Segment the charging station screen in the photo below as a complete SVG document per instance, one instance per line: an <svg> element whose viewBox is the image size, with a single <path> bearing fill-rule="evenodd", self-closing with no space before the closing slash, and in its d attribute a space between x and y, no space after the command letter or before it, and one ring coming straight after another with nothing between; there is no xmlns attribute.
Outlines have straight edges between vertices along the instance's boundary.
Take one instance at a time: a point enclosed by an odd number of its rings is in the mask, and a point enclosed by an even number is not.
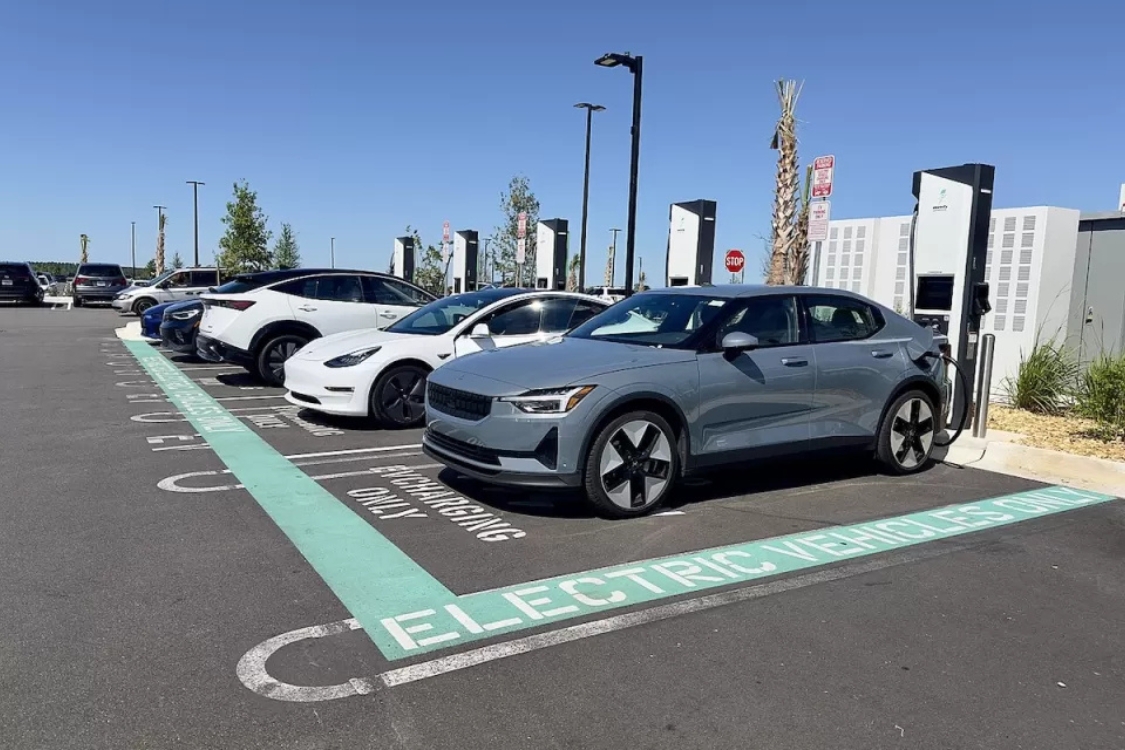
<svg viewBox="0 0 1125 750"><path fill-rule="evenodd" d="M954 290L954 277L950 274L940 276L922 276L918 278L916 299L915 304L916 309L925 310L937 310L948 311L952 310Z"/></svg>

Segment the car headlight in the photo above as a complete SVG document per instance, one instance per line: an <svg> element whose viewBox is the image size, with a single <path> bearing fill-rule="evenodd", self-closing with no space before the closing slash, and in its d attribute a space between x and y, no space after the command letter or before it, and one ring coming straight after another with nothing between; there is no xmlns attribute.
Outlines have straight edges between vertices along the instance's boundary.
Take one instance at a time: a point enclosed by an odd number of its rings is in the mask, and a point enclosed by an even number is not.
<svg viewBox="0 0 1125 750"><path fill-rule="evenodd" d="M170 317L171 319L183 321L190 320L200 315L201 311L198 309L190 309L192 310L179 311L171 313Z"/></svg>
<svg viewBox="0 0 1125 750"><path fill-rule="evenodd" d="M331 359L324 363L326 367L333 368L338 368L351 367L360 364L376 353L380 351L380 345L359 350Z"/></svg>
<svg viewBox="0 0 1125 750"><path fill-rule="evenodd" d="M595 386L591 385L559 388L532 390L518 396L502 397L500 401L511 403L517 408L527 413L544 414L564 414L570 412L590 393L594 390Z"/></svg>

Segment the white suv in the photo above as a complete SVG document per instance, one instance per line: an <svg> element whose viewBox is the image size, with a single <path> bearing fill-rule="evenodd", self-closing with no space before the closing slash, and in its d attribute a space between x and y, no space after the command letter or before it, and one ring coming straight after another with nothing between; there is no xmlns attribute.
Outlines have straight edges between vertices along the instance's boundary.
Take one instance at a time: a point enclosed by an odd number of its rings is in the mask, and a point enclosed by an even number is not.
<svg viewBox="0 0 1125 750"><path fill-rule="evenodd" d="M282 385L284 381L284 361L311 340L340 332L362 329L384 329L406 314L436 299L433 295L401 279L383 273L326 269L289 269L239 275L212 292L201 295L204 311L196 341L198 357L213 362L228 362L242 366L270 385Z"/></svg>
<svg viewBox="0 0 1125 750"><path fill-rule="evenodd" d="M166 272L145 286L133 286L116 295L112 301L113 308L123 312L132 312L141 316L148 308L161 304L190 299L218 286L221 282L218 268L204 268L173 269Z"/></svg>

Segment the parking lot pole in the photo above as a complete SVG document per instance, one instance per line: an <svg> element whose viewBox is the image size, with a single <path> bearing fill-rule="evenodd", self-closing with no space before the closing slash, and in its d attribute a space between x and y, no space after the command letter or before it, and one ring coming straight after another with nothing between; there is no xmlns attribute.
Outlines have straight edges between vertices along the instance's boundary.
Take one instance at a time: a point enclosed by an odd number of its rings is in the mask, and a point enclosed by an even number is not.
<svg viewBox="0 0 1125 750"><path fill-rule="evenodd" d="M976 387L976 407L973 422L972 433L974 437L984 438L987 433L987 425L993 368L995 338L994 334L985 334L981 338L978 348L978 355L979 369Z"/></svg>

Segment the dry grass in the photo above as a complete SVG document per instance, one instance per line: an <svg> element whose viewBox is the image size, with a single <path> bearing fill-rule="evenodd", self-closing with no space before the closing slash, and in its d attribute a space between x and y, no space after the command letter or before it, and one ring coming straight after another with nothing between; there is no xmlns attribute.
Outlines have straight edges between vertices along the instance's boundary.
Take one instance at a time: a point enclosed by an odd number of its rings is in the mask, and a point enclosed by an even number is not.
<svg viewBox="0 0 1125 750"><path fill-rule="evenodd" d="M1023 436L1022 442L1027 445L1079 455L1125 462L1125 440L1107 441L1097 437L1095 421L1068 415L1050 416L994 405L989 408L989 428L1016 433Z"/></svg>

